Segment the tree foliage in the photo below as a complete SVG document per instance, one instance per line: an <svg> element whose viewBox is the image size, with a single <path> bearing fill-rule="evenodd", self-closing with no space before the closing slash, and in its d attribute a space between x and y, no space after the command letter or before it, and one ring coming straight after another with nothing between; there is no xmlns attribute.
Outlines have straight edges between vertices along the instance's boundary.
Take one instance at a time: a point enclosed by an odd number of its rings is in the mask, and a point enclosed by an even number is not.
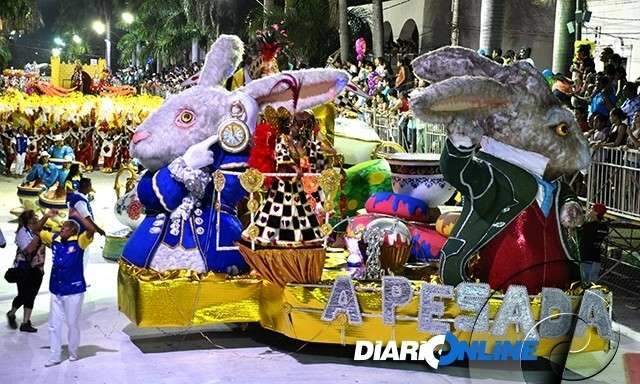
<svg viewBox="0 0 640 384"><path fill-rule="evenodd" d="M30 31L38 28L43 25L42 18L37 7L37 0L13 0L3 3L0 7L0 69L6 66L11 58L11 53L8 46L11 31Z"/></svg>
<svg viewBox="0 0 640 384"><path fill-rule="evenodd" d="M284 21L290 39L293 44L291 54L299 61L304 62L312 66L324 66L326 58L339 49L338 12L337 0L287 0L290 5L287 9L276 9L270 14L266 16L269 24ZM348 21L351 32L350 39L353 48L355 40L358 36L367 35L369 15L368 11L361 9L349 9L348 14ZM264 16L261 8L256 8L249 14L246 25L248 34L254 34L263 27Z"/></svg>

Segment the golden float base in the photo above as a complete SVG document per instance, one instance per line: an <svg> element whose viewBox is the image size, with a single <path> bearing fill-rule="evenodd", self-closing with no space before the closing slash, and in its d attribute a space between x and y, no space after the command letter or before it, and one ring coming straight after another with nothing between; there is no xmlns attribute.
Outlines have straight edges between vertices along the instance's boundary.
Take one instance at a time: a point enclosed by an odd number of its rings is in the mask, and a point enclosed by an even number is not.
<svg viewBox="0 0 640 384"><path fill-rule="evenodd" d="M325 248L257 249L253 250L249 247L241 243L238 243L239 251L251 268L257 272L266 279L280 286L284 286L292 282L315 283L320 281L322 274L326 252Z"/></svg>
<svg viewBox="0 0 640 384"><path fill-rule="evenodd" d="M140 327L181 327L219 323L252 322L260 321L260 302L261 280L248 276L233 278L227 278L226 274L210 273L200 275L186 271L175 271L160 273L142 269L120 262L118 277L118 308L135 324Z"/></svg>
<svg viewBox="0 0 640 384"><path fill-rule="evenodd" d="M220 323L258 322L265 328L295 339L309 342L339 344L355 344L358 340L381 341L426 341L433 335L419 331L417 322L419 299L417 292L409 304L398 309L396 313L396 324L392 326L383 323L381 312L382 301L379 282L354 282L356 293L363 317L363 323L359 325L349 325L344 317L339 316L334 322L326 322L320 319L328 300L335 277L345 273L337 268L345 262L345 255L328 253L322 280L319 284L288 284L284 287L250 276L229 278L222 274L209 273L202 275L181 271L158 273L133 267L121 261L118 276L118 302L120 311L139 327L184 327ZM582 336L572 341L571 350L583 352L608 350L609 344L591 329ZM521 340L512 327L504 337L499 338L486 333L452 332L461 340L485 340L490 348L497 340ZM538 356L548 357L557 345L566 342L567 338L541 339L536 352ZM444 319L452 319L462 313L454 301L445 301ZM489 301L491 319L495 316L502 301L499 297ZM540 296L532 300L531 307L535 320L540 316ZM581 296L571 296L574 311L578 310ZM413 281L416 292L423 281ZM611 303L611 294L606 292L605 297Z"/></svg>

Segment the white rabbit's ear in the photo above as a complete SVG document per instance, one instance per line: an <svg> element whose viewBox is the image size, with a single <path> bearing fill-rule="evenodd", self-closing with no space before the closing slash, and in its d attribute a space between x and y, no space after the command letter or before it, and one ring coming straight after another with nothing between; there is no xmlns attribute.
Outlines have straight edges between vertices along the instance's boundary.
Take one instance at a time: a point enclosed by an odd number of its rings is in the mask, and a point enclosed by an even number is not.
<svg viewBox="0 0 640 384"><path fill-rule="evenodd" d="M254 98L261 108L270 105L275 108L284 107L291 111L299 111L317 106L334 100L339 93L345 88L351 78L346 71L331 69L307 69L296 71L286 71L251 82L239 90Z"/></svg>
<svg viewBox="0 0 640 384"><path fill-rule="evenodd" d="M232 76L236 68L241 61L244 51L244 46L242 41L235 35L220 35L220 37L215 41L206 57L205 62L200 74L198 81L198 85L203 86L218 86Z"/></svg>
<svg viewBox="0 0 640 384"><path fill-rule="evenodd" d="M412 62L412 67L416 76L432 83L444 80L452 77L468 75L473 76L479 76L494 77L503 67L495 62L478 54L469 48L446 46L421 55Z"/></svg>
<svg viewBox="0 0 640 384"><path fill-rule="evenodd" d="M425 88L415 90L410 96L411 109L418 118L425 121L440 122L454 117L459 119L464 118L470 120L483 119L510 106L513 95L509 88L497 81L486 77L461 76L451 78L431 85Z"/></svg>

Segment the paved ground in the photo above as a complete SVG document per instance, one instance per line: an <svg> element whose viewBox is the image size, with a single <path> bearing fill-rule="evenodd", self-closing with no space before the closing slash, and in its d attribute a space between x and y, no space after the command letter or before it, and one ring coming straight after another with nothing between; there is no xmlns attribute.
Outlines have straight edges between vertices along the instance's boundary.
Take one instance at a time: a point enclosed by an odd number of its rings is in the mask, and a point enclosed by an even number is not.
<svg viewBox="0 0 640 384"><path fill-rule="evenodd" d="M14 331L4 325L4 313L0 319L0 382L5 383L53 384L60 383L263 383L410 383L478 383L540 381L541 373L532 368L523 374L519 366L500 367L474 365L470 368L463 366L448 367L435 373L422 364L384 364L376 362L353 363L351 348L305 344L253 327L243 331L228 326L183 330L139 330L116 310L116 279L117 265L101 258L103 239L98 238L90 249L86 275L90 287L85 297L83 312L81 359L76 362L64 361L61 365L50 368L42 367L48 356L47 318L49 297L47 286L49 263L45 280L35 304L33 323L40 331L36 334L27 334ZM602 373L584 382L610 384L625 383L624 358L631 364L638 364L637 356L630 353L640 353L640 337L629 328L623 326L620 347L611 363ZM0 177L0 227L11 245L0 251L0 271L4 272L12 261L15 250L12 237L16 227L8 211L19 203L14 191L18 180ZM97 199L94 203L97 219L108 231L119 228L112 214L114 198L112 191L113 177L94 173L94 185L97 190ZM638 314L632 298L621 298L616 301L615 313L630 327L638 330ZM582 354L571 358L570 364L574 369L584 372L599 366L606 360L604 354ZM8 311L16 286L8 284L2 279L0 283L0 311Z"/></svg>

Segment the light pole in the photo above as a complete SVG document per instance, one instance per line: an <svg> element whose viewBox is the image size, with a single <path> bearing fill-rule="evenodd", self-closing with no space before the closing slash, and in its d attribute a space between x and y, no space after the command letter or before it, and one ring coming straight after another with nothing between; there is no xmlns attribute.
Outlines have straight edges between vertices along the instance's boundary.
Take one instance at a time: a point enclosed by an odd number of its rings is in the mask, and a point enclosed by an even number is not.
<svg viewBox="0 0 640 384"><path fill-rule="evenodd" d="M92 29L99 35L105 34L105 57L107 68L111 70L111 28L110 23L107 17L106 23L101 21L102 20L97 20L92 23ZM129 25L133 22L135 18L133 14L125 11L121 15L123 23Z"/></svg>
<svg viewBox="0 0 640 384"><path fill-rule="evenodd" d="M99 35L105 34L106 31L107 35L105 39L105 57L107 68L111 69L110 68L111 60L111 49L110 34L111 33L107 32L108 25L99 20L97 20L92 23L92 29Z"/></svg>

